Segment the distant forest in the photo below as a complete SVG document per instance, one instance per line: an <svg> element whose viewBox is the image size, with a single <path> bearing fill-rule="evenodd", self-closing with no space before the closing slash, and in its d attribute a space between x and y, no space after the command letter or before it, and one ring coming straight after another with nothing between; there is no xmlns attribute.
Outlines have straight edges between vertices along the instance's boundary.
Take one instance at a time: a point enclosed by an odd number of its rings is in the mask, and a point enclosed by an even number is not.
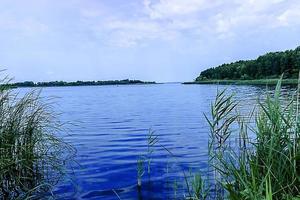
<svg viewBox="0 0 300 200"><path fill-rule="evenodd" d="M200 75L196 79L196 81L211 80L223 80L230 79L241 80L264 79L273 78L277 78L284 73L284 78L297 78L300 67L300 46L293 50L289 50L282 52L274 52L263 55L254 60L242 60L228 64L223 64L219 66L202 71Z"/></svg>
<svg viewBox="0 0 300 200"><path fill-rule="evenodd" d="M106 85L118 85L137 84L155 84L155 82L146 82L139 80L132 80L127 79L123 80L119 80L99 81L83 81L69 82L59 81L45 82L41 82L35 83L31 81L20 82L16 83L9 84L9 86L14 87L49 87L68 86L87 86Z"/></svg>

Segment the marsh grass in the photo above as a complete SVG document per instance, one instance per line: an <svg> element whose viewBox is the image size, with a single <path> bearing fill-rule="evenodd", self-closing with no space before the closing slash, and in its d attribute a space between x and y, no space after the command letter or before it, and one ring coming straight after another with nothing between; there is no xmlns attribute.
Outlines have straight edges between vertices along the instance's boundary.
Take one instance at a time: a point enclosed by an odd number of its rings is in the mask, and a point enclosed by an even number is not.
<svg viewBox="0 0 300 200"><path fill-rule="evenodd" d="M138 156L137 161L137 187L140 189L142 185L142 179L145 173L145 163L147 163L147 172L149 180L150 181L151 170L152 156L154 152L154 147L158 141L158 136L154 134L156 133L150 129L147 135L147 149L145 153L141 155Z"/></svg>
<svg viewBox="0 0 300 200"><path fill-rule="evenodd" d="M137 187L140 188L141 188L142 184L142 178L145 172L144 166L144 162L145 158L143 156L139 156L139 158L137 160Z"/></svg>
<svg viewBox="0 0 300 200"><path fill-rule="evenodd" d="M254 118L254 124L245 121L236 111L237 105L232 96L227 96L224 91L218 93L215 101L211 107L211 117L206 117L211 129L210 140L210 151L209 149L210 164L214 171L215 191L215 199L231 199L235 200L244 199L254 200L269 199L279 200L288 199L294 199L300 195L300 164L299 117L299 88L294 96L289 99L281 99L281 80L279 80L277 86L273 95L268 94L265 102L258 102L258 111L253 115L250 116ZM231 137L235 137L239 141L234 146L230 142ZM232 131L236 126L240 127L237 133ZM247 135L250 131L253 136Z"/></svg>
<svg viewBox="0 0 300 200"><path fill-rule="evenodd" d="M21 96L16 92L4 86L0 86L0 199L37 199L42 196L51 194L52 186L58 182L65 173L65 167L75 154L75 150L57 135L64 130L61 123L57 120L57 115L54 113L51 99L45 99L40 96L40 91L32 91ZM5 78L2 82L7 85Z"/></svg>

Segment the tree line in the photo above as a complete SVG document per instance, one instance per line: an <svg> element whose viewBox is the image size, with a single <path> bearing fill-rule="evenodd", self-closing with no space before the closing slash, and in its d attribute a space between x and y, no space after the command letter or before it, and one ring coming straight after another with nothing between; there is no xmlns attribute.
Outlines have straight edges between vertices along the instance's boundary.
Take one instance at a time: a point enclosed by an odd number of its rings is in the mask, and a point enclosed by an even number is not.
<svg viewBox="0 0 300 200"><path fill-rule="evenodd" d="M260 56L254 60L242 60L234 62L227 64L223 64L216 67L210 68L201 72L200 74L196 79L196 81L211 80L217 80L236 79L244 80L259 79L278 78L282 74L284 74L284 78L297 78L300 67L300 46L296 48L297 49L278 52L273 52Z"/></svg>
<svg viewBox="0 0 300 200"><path fill-rule="evenodd" d="M82 81L70 82L60 81L42 82L38 82L36 83L32 81L19 82L10 84L9 86L14 87L48 87L67 86L87 86L106 85L117 85L136 84L153 84L156 82L146 82L139 80L132 80L126 79L124 80L118 80L98 81Z"/></svg>

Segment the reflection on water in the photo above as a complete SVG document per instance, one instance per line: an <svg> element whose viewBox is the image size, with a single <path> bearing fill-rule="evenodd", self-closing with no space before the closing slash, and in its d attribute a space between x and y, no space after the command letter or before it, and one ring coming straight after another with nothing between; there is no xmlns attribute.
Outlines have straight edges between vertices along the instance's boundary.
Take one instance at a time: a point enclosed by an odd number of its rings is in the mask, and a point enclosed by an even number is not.
<svg viewBox="0 0 300 200"><path fill-rule="evenodd" d="M56 187L54 192L65 199L117 199L117 193L122 200L131 199L170 199L174 194L174 187L178 196L184 188L182 169L194 171L207 169L207 148L209 128L202 113L210 114L210 104L214 99L217 91L227 87L229 93L235 93L243 111L249 112L256 103L258 98L263 96L266 91L264 87L246 86L187 85L175 84L159 84L157 85L111 86L44 88L42 95L59 97L57 107L62 113L61 119L65 121L71 121L77 126L70 126L70 134L64 136L65 140L74 145L78 152L75 160L80 164L75 166L74 171L70 176L72 181L66 180ZM147 151L147 135L150 127L159 137L159 142L175 154L177 162L163 148L158 146L154 148L153 159L151 166L151 176L144 174L142 190L138 191L136 185L137 176L136 167L137 157ZM288 94L291 88L286 88Z"/></svg>

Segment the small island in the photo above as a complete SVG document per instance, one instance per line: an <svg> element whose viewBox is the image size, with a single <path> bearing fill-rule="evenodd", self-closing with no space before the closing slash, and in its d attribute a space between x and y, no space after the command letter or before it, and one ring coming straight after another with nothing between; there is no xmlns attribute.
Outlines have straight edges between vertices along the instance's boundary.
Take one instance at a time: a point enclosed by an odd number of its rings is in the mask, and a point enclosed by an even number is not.
<svg viewBox="0 0 300 200"><path fill-rule="evenodd" d="M82 81L70 82L60 81L42 82L38 82L36 83L32 81L19 82L10 84L7 86L14 87L54 87L73 86L93 86L112 85L128 85L147 84L156 84L156 82L145 81L137 80L133 80L125 79L123 80L118 80L98 81Z"/></svg>
<svg viewBox="0 0 300 200"><path fill-rule="evenodd" d="M219 65L219 66L207 69L201 72L199 76L192 82L186 82L183 84L226 84L249 85L276 85L279 78L283 74L282 84L287 85L294 85L298 84L298 75L300 67L300 46L295 49L279 52L273 52L260 56L254 60L242 60L235 62Z"/></svg>

